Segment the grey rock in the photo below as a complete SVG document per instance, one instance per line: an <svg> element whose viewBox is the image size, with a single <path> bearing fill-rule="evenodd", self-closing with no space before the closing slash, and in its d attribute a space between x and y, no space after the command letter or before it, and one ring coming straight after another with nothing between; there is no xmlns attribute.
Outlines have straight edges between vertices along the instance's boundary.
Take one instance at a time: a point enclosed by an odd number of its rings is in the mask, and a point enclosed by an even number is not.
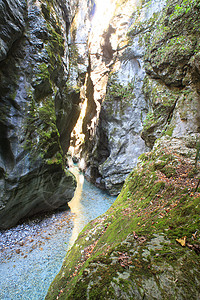
<svg viewBox="0 0 200 300"><path fill-rule="evenodd" d="M136 165L138 156L148 150L140 136L142 129L142 124L141 115L145 116L147 109L146 103L141 89L142 87L142 79L145 73L140 69L139 64L135 64L134 58L127 63L122 63L120 69L116 75L116 81L114 86L120 85L120 88L126 88L129 83L131 87L129 93L128 99L120 98L116 92L116 97L106 97L105 101L104 101L100 115L100 129L106 134L108 142L109 155L103 163L99 162L98 168L106 188L112 194L118 194L127 176L135 165ZM109 93L109 89L112 88L112 82L110 87L108 83L107 93ZM99 144L103 143L100 139Z"/></svg>
<svg viewBox="0 0 200 300"><path fill-rule="evenodd" d="M33 170L26 175L22 176L19 181L11 181L7 180L5 187L10 196L4 208L0 212L0 230L5 229L15 225L23 218L44 212L66 209L67 207L67 202L72 199L76 185L75 177L69 172L63 171L61 166L43 166L34 170Z"/></svg>
<svg viewBox="0 0 200 300"><path fill-rule="evenodd" d="M56 1L53 5L46 0L41 3L12 0L13 1L2 0L0 4L0 43L1 47L0 58L0 75L1 79L0 86L1 95L0 104L0 200L1 217L0 227L13 226L22 218L33 214L63 207L72 198L75 187L74 176L68 172L67 176L64 171L65 165L65 155L69 146L71 132L79 115L80 92L75 86L66 85L70 75L68 37L70 25L77 11L78 0L68 1L62 0Z"/></svg>
<svg viewBox="0 0 200 300"><path fill-rule="evenodd" d="M87 167L86 174L87 178L95 184L108 190L110 194L117 195L120 191L127 176L136 165L139 156L151 147L151 143L144 142L141 136L143 128L143 124L149 109L149 99L146 99L145 93L143 85L146 74L144 66L144 61L145 47L141 44L140 37L141 29L138 34L134 34L133 38L127 42L127 38L126 33L137 20L137 11L131 16L126 16L127 26L121 29L119 38L117 29L123 15L123 11L118 15L113 17L110 26L104 34L104 42L101 41L102 49L102 60L98 66L96 56L91 55L91 80L93 83L93 90L88 86L89 101L90 108L85 119L89 130L85 132L86 138L86 143L83 148L83 152L87 163ZM152 17L154 13L158 13L163 8L165 1L154 1L147 6L141 7L141 24L145 24L142 31L148 31L148 22ZM108 79L108 83L105 97L99 115L94 111L98 111L99 107L98 103L93 100L94 96L94 92L97 88L100 81L106 71L103 65L105 61L108 74L111 70L112 72ZM94 137L92 138L90 121L97 114L97 126L94 131ZM117 46L112 42L112 35L119 39ZM109 56L108 51L109 46L111 48L109 53L114 53ZM125 46L119 47L120 43L125 44ZM97 100L101 103L102 99ZM120 38L125 35L124 39ZM95 82L95 74L97 78Z"/></svg>
<svg viewBox="0 0 200 300"><path fill-rule="evenodd" d="M0 30L1 34L0 35L0 61L1 61L6 58L6 57L14 42L19 39L22 35L24 30L25 25L26 9L26 1L22 0L23 1L13 0L5 0L0 2Z"/></svg>

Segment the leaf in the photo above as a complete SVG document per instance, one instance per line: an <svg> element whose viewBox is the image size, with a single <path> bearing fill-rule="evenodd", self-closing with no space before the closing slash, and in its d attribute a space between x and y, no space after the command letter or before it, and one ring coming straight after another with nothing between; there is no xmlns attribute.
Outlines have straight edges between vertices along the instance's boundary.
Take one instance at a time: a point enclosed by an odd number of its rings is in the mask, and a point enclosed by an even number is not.
<svg viewBox="0 0 200 300"><path fill-rule="evenodd" d="M186 236L183 237L179 239L176 239L176 241L180 244L181 244L182 247L186 246Z"/></svg>
<svg viewBox="0 0 200 300"><path fill-rule="evenodd" d="M195 240L196 239L197 231L193 234L192 235L192 239Z"/></svg>
<svg viewBox="0 0 200 300"><path fill-rule="evenodd" d="M145 242L146 240L147 239L143 236L142 236L138 238L139 244L141 244Z"/></svg>

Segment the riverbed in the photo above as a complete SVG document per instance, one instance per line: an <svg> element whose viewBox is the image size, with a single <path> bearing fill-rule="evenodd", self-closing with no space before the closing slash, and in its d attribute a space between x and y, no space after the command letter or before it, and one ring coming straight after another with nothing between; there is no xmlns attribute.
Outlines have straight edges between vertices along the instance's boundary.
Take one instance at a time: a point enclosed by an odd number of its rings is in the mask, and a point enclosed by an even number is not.
<svg viewBox="0 0 200 300"><path fill-rule="evenodd" d="M0 300L40 300L44 299L50 284L60 269L64 258L68 249L72 246L79 233L88 222L93 219L104 213L111 205L115 201L115 197L110 196L85 180L83 174L82 175L75 166L71 171L75 174L78 183L74 198L69 202L70 210L65 211L52 214L48 214L28 220L14 228L5 231L0 233Z"/></svg>

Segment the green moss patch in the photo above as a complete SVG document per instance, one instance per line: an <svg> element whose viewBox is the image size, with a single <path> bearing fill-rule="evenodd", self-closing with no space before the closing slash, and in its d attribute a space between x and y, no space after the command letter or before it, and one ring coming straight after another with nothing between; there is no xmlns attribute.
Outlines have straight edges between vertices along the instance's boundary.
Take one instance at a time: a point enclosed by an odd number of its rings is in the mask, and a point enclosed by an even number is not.
<svg viewBox="0 0 200 300"><path fill-rule="evenodd" d="M39 103L35 102L31 92L29 93L30 103L28 109L28 115L25 126L26 128L26 142L24 148L30 152L32 159L40 157L40 158L45 159L48 164L59 163L63 164L63 159L62 150L60 146L59 137L60 136L56 125L56 117L54 99L50 98L52 96L43 98Z"/></svg>
<svg viewBox="0 0 200 300"><path fill-rule="evenodd" d="M114 72L110 74L107 85L107 90L105 100L106 106L107 104L107 109L108 113L112 115L113 114L115 113L115 109L113 106L114 104L119 106L119 110L121 114L123 114L126 108L126 107L130 105L130 101L135 98L134 91L133 93L134 87L134 82L130 82L126 85L122 85L119 81L115 72Z"/></svg>

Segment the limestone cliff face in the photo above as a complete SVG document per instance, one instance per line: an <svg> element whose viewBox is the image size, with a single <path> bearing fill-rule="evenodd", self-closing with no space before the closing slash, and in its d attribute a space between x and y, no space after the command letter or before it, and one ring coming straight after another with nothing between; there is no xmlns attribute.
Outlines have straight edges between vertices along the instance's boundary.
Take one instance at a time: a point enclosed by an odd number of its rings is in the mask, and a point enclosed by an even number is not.
<svg viewBox="0 0 200 300"><path fill-rule="evenodd" d="M112 34L109 41L115 55L110 67L106 92L105 99L102 105L97 128L97 137L95 137L95 151L92 149L93 157L89 159L95 167L98 166L98 171L101 177L100 181L111 194L117 194L120 192L126 177L134 166L136 166L137 160L140 154L148 150L143 139L141 138L141 134L143 127L143 123L149 108L145 96L143 89L143 82L145 77L144 60L143 58L145 50L141 45L137 36L131 39L128 33L132 25L135 21L135 16L140 8L140 4L134 4L132 10L128 8L129 15L123 15L122 7L120 5L120 12L115 11L110 25L113 29L113 36L118 35L117 46L112 41ZM147 21L154 13L159 12L162 8L165 2L157 1L153 1L146 10L144 21ZM102 151L102 145L106 146L107 152ZM129 3L127 0L124 14L127 13L127 6ZM120 32L116 32L118 27L120 27Z"/></svg>
<svg viewBox="0 0 200 300"><path fill-rule="evenodd" d="M140 27L140 21L131 31L129 35L138 36L141 44L146 47L145 59L145 68L147 75L144 81L143 88L145 96L149 104L149 111L144 123L142 135L148 145L152 147L156 139L166 135L176 138L181 138L197 140L200 132L199 125L200 110L199 83L200 76L199 61L199 20L198 16L199 12L199 5L198 1L194 1L194 3L177 1L173 4L169 1L167 8L161 16L156 16L144 24L139 33L137 27Z"/></svg>
<svg viewBox="0 0 200 300"><path fill-rule="evenodd" d="M80 90L77 81L72 83L68 80L72 73L72 62L76 54L70 44L70 26L74 17L78 11L78 1L55 0L51 1L29 1L5 0L0 2L0 43L1 47L0 54L0 117L0 228L6 228L17 223L19 219L32 215L39 212L48 211L67 206L67 202L72 198L76 184L73 175L64 171L65 162L64 157L69 145L70 134L75 124L79 114ZM90 13L86 4L85 15Z"/></svg>
<svg viewBox="0 0 200 300"><path fill-rule="evenodd" d="M106 189L112 194L119 194L125 179L137 162L138 155L152 148L157 138L168 135L178 138L183 137L192 141L193 148L199 133L199 48L198 25L198 3L183 3L184 8L179 0L174 6L166 1L154 1L145 3L128 1L122 2L116 1L111 13L108 27L101 32L99 39L97 39L98 31L89 38L89 57L90 61L86 84L85 82L87 105L86 113L82 125L82 132L85 137L84 144L79 149L79 156L81 151L86 163L85 169L87 178L98 186ZM163 14L159 13L167 4L168 8ZM192 20L193 25L187 20Z"/></svg>
<svg viewBox="0 0 200 300"><path fill-rule="evenodd" d="M83 132L85 135L85 140L82 150L82 155L85 159L86 163L86 177L98 186L107 189L109 193L115 195L119 193L127 176L136 164L138 156L142 153L148 150L148 143L147 146L141 136L144 121L149 109L149 103L145 95L143 87L143 82L146 75L144 64L144 60L145 46L140 45L138 36L130 38L129 32L137 19L136 15L141 8L141 2L126 1L124 2L116 1L114 7L111 12L108 28L101 33L99 40L95 39L95 34L91 35L89 47L90 66L86 86L87 108L85 117L83 121ZM146 22L152 17L154 13L158 13L164 5L165 1L153 1L147 8L143 8L143 13L146 9L141 21Z"/></svg>

